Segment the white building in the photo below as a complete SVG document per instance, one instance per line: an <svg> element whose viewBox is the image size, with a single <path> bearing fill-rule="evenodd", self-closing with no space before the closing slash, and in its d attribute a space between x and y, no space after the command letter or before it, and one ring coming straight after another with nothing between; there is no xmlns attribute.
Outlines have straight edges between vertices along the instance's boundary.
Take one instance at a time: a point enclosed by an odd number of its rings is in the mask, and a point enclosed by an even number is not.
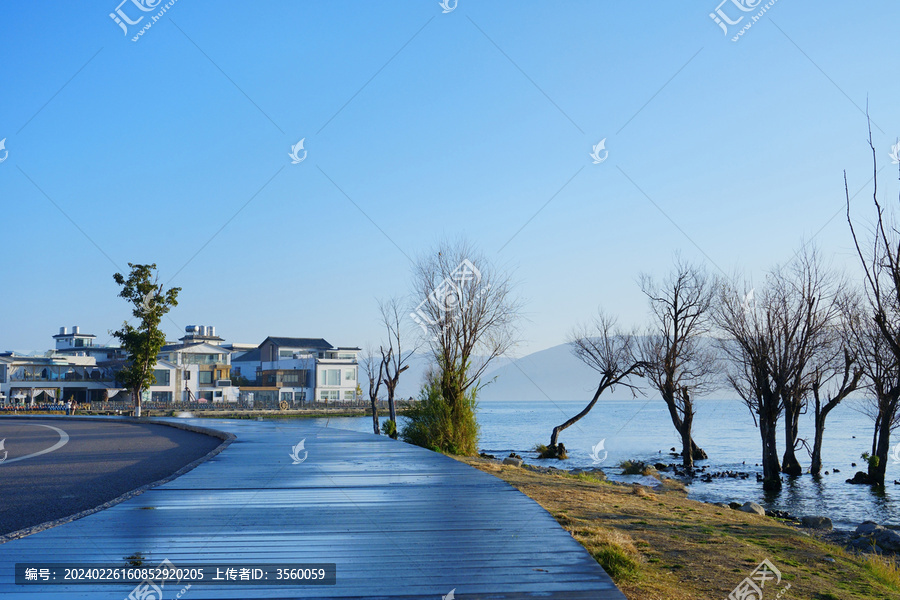
<svg viewBox="0 0 900 600"><path fill-rule="evenodd" d="M360 348L334 347L322 338L267 337L258 347L246 344L224 344L212 326L188 326L184 337L161 348L154 372L155 384L143 392L142 401L165 405L172 403L226 403L242 401L257 408L290 408L313 402L342 403L357 399L358 368L357 357ZM112 401L131 402L131 397L115 376L128 361L122 348L95 345L96 336L84 333L76 326L70 331L64 327L54 338L56 348L41 356L25 356L12 353L0 354L0 405L56 404L70 400L78 403ZM245 385L234 385L232 378Z"/></svg>
<svg viewBox="0 0 900 600"><path fill-rule="evenodd" d="M69 400L79 403L113 400L131 401L129 396L122 395L125 391L116 380L116 373L125 363L125 355L121 348L95 345L96 336L80 332L80 328L75 325L70 333L64 326L55 337L55 349L40 356L28 356L16 354L11 352L0 354L0 405L14 404L28 406L36 404L58 404ZM148 390L148 397L160 399L174 395L174 388L170 384L175 366L160 361L154 372L158 382Z"/></svg>
<svg viewBox="0 0 900 600"><path fill-rule="evenodd" d="M237 402L240 390L231 383L231 351L221 345L224 340L216 335L214 327L200 326L187 326L186 335L179 340L180 344L170 344L163 347L159 354L160 365L167 364L172 366L171 388L174 392L172 398L181 402L211 403L228 402Z"/></svg>
<svg viewBox="0 0 900 600"><path fill-rule="evenodd" d="M355 401L357 393L358 367L357 356L360 348L336 348L322 338L294 338L269 336L261 343L257 350L245 353L234 360L234 375L252 381L253 385L241 385L241 398L248 403L252 401L256 407L296 407L309 402L337 403Z"/></svg>

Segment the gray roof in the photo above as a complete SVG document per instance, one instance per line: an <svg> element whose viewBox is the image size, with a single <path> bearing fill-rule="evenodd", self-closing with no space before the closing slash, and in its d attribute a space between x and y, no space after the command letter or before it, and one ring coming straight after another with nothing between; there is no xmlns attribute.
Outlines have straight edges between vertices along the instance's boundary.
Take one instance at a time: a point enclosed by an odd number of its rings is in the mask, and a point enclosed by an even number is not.
<svg viewBox="0 0 900 600"><path fill-rule="evenodd" d="M303 338L275 337L269 336L263 342L269 341L278 346L297 348L305 348L332 349L332 345L322 338Z"/></svg>
<svg viewBox="0 0 900 600"><path fill-rule="evenodd" d="M191 342L176 344L166 344L161 348L160 352L172 351L190 348L203 345L208 345L214 348L219 348L222 354L227 354L231 352L227 349L223 348L214 344L210 344L204 341L194 341L196 342Z"/></svg>
<svg viewBox="0 0 900 600"><path fill-rule="evenodd" d="M261 362L261 351L258 347L245 353L238 357L232 359L232 363L239 362Z"/></svg>

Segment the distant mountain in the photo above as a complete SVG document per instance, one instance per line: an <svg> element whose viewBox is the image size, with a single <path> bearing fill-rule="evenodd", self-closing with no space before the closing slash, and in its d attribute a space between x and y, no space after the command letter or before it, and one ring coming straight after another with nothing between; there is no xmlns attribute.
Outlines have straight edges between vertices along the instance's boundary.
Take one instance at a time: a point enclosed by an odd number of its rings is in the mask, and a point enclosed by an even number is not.
<svg viewBox="0 0 900 600"><path fill-rule="evenodd" d="M517 400L542 401L590 400L599 382L599 374L579 360L572 352L569 344L561 344L517 359L501 358L492 363L482 379L483 383L489 383L479 393L479 401ZM425 373L431 362L431 355L427 353L414 355L409 370L402 375L398 390L398 397L418 397ZM626 387L618 386L613 393L604 394L603 399L627 400L633 397L631 391ZM734 393L727 388L709 392L708 397L731 397ZM646 383L635 379L634 384Z"/></svg>
<svg viewBox="0 0 900 600"><path fill-rule="evenodd" d="M588 367L572 354L566 343L516 359L501 357L492 362L481 381L489 383L480 392L478 401L511 400L547 400L548 395L552 400L589 400L595 389L598 381L597 373ZM397 393L398 398L417 397L432 359L431 353L418 353L411 358L410 367L401 377ZM626 399L632 394L624 389L608 397Z"/></svg>
<svg viewBox="0 0 900 600"><path fill-rule="evenodd" d="M561 400L589 400L596 388L599 378L598 374L573 355L569 344L562 344L526 356L499 366L486 375L485 380L492 380L479 394L479 401L514 400L528 400L545 401L549 398L554 401ZM623 388L608 397L626 399L631 397L630 392Z"/></svg>
<svg viewBox="0 0 900 600"><path fill-rule="evenodd" d="M401 375L396 392L396 397L404 399L411 397L418 398L420 390L424 381L425 375L431 363L431 355L424 353L416 353L411 357L409 362L410 368ZM366 391L364 388L364 396Z"/></svg>
<svg viewBox="0 0 900 600"><path fill-rule="evenodd" d="M432 355L427 352L414 354L409 361L410 368L402 374L398 385L397 394L397 398L406 398L410 397L417 398L424 382L426 372L432 363ZM505 357L500 357L492 362L489 367L491 371L498 369L513 362L513 360Z"/></svg>
<svg viewBox="0 0 900 600"><path fill-rule="evenodd" d="M516 400L551 400L556 401L577 400L590 401L599 383L600 375L585 364L573 354L569 344L562 344L533 353L492 370L486 375L485 380L494 379L479 394L479 401ZM618 385L612 393L605 392L602 400L629 400L633 398L632 390ZM733 391L726 388L708 391L705 397L733 397ZM651 392L644 380L633 378L632 383L642 389L646 397L656 396L657 392Z"/></svg>

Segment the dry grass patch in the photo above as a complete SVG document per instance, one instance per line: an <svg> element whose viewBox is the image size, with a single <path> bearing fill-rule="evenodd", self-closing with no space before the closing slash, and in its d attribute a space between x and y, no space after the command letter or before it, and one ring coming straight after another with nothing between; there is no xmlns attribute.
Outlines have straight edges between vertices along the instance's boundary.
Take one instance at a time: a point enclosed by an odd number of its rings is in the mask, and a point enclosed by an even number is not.
<svg viewBox="0 0 900 600"><path fill-rule="evenodd" d="M843 600L900 600L897 565L860 558L771 519L686 499L684 492L650 491L647 487L614 485L590 478L538 473L522 468L503 466L485 459L458 459L503 479L539 503L596 558L630 600L695 600L726 597L764 559L769 559L783 574L783 584L790 583L792 588L782 597L786 600L820 600L827 597Z"/></svg>

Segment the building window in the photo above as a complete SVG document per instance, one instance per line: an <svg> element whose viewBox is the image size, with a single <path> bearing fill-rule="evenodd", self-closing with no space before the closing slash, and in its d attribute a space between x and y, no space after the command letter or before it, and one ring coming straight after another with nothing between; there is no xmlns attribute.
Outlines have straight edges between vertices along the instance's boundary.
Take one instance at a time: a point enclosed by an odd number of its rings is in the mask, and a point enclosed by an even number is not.
<svg viewBox="0 0 900 600"><path fill-rule="evenodd" d="M151 393L151 401L153 402L164 403L169 404L172 400L172 392L157 392L155 391Z"/></svg>
<svg viewBox="0 0 900 600"><path fill-rule="evenodd" d="M170 374L168 370L154 370L153 372L155 380L155 385L160 386L170 386Z"/></svg>
<svg viewBox="0 0 900 600"><path fill-rule="evenodd" d="M344 400L347 401L353 401L355 398L355 392L353 391L349 391L349 390L344 392Z"/></svg>
<svg viewBox="0 0 900 600"><path fill-rule="evenodd" d="M291 404L293 403L293 393L291 392L281 392L281 401L284 402Z"/></svg>
<svg viewBox="0 0 900 600"><path fill-rule="evenodd" d="M185 370L184 373L184 380L186 381L190 381L191 379L191 373L189 370Z"/></svg>
<svg viewBox="0 0 900 600"><path fill-rule="evenodd" d="M212 371L200 371L199 374L199 385L211 385L213 380L213 375Z"/></svg>
<svg viewBox="0 0 900 600"><path fill-rule="evenodd" d="M329 369L325 371L326 375L326 381L325 385L332 386L340 386L340 369Z"/></svg>
<svg viewBox="0 0 900 600"><path fill-rule="evenodd" d="M288 359L293 358L293 351L289 350L280 350L279 353L279 358L286 358Z"/></svg>
<svg viewBox="0 0 900 600"><path fill-rule="evenodd" d="M355 370L352 369L350 370L345 371L345 381L355 381L356 379L356 375Z"/></svg>
<svg viewBox="0 0 900 600"><path fill-rule="evenodd" d="M327 390L322 390L320 393L320 400L324 402L327 402L329 398L329 395Z"/></svg>
<svg viewBox="0 0 900 600"><path fill-rule="evenodd" d="M220 354L192 354L184 353L183 360L184 364L193 364L210 365L222 362Z"/></svg>

